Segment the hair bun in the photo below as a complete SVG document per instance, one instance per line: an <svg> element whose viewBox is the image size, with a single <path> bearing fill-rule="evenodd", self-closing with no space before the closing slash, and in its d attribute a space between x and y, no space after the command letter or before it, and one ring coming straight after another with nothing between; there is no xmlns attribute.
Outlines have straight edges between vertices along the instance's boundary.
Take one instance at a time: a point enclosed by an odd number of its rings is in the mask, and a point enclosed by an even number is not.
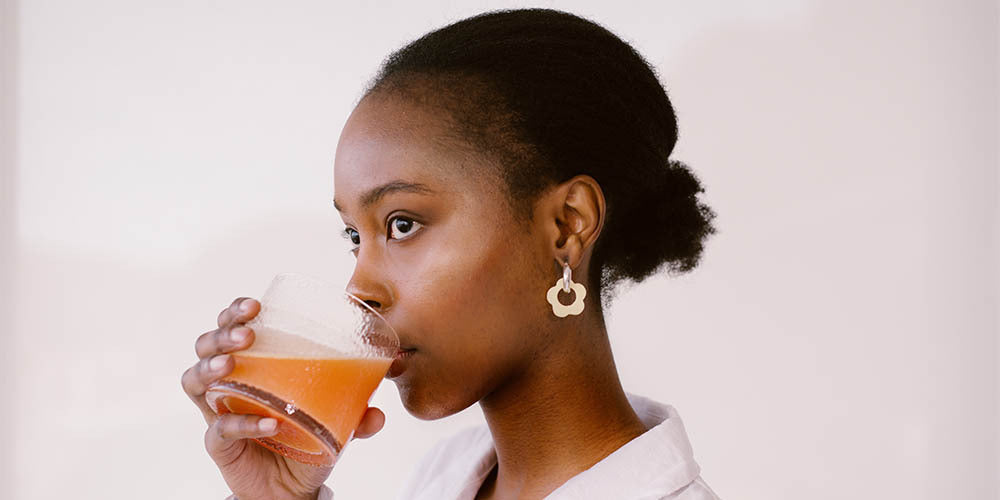
<svg viewBox="0 0 1000 500"><path fill-rule="evenodd" d="M640 281L666 264L670 273L689 271L699 263L705 237L715 232L711 222L715 214L696 197L704 189L690 168L682 162L668 160L678 137L676 118L672 105L653 68L629 44L599 24L569 13L551 9L532 8L486 12L454 23L424 35L389 56L365 92L407 92L449 113L464 141L496 159L517 217L529 221L533 201L548 186L584 173L598 180L607 199L606 223L595 245L587 280L607 295L620 280Z"/></svg>

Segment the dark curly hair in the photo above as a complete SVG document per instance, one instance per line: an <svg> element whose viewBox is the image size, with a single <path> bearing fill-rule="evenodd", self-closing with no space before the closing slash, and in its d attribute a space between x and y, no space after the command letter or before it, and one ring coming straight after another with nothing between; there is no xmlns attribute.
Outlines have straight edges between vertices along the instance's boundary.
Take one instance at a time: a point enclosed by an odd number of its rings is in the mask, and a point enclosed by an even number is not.
<svg viewBox="0 0 1000 500"><path fill-rule="evenodd" d="M607 211L604 230L594 246L592 272L600 271L600 280L587 276L607 301L615 285L626 279L637 283L665 266L671 275L686 272L698 265L706 237L716 231L712 224L715 213L695 197L705 190L690 169L681 162L669 159L678 137L675 112L653 69L631 46L600 25L567 12L534 8L485 12L432 31L389 55L364 91L362 99L375 93L402 96L441 111L459 142L495 160L515 217L530 222L532 202L548 187L579 174L591 175L600 185L606 197Z"/></svg>

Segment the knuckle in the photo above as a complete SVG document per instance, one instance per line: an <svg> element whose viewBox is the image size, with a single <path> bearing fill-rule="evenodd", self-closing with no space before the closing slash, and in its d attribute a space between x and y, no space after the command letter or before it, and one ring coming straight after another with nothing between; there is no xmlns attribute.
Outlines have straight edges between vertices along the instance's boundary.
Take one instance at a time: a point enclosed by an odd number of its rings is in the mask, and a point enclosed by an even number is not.
<svg viewBox="0 0 1000 500"><path fill-rule="evenodd" d="M241 419L239 427L241 433L245 434L249 434L255 431L257 425L256 423L257 417L246 416Z"/></svg>
<svg viewBox="0 0 1000 500"><path fill-rule="evenodd" d="M247 297L238 297L233 303L230 307L231 312L234 318L239 317L241 314L240 306L243 301L247 299Z"/></svg>
<svg viewBox="0 0 1000 500"><path fill-rule="evenodd" d="M225 415L221 417L213 424L215 437L221 440L225 440L229 439L230 432L229 428L232 418L226 418L230 415Z"/></svg>
<svg viewBox="0 0 1000 500"><path fill-rule="evenodd" d="M239 309L245 304L252 304L253 299L250 297L240 297L237 302L236 307L234 311L237 317L242 316L246 314L243 310Z"/></svg>
<svg viewBox="0 0 1000 500"><path fill-rule="evenodd" d="M188 367L182 374L181 380L181 384L185 391L186 392L191 393L192 386L191 385L191 379L193 372L194 367Z"/></svg>
<svg viewBox="0 0 1000 500"><path fill-rule="evenodd" d="M218 431L218 426L223 416L220 416L210 423L205 431L204 438L205 436L206 445L212 437L217 435Z"/></svg>
<svg viewBox="0 0 1000 500"><path fill-rule="evenodd" d="M187 394L192 397L199 397L204 394L205 384L201 381L200 368L200 363L187 369L182 377L182 386Z"/></svg>
<svg viewBox="0 0 1000 500"><path fill-rule="evenodd" d="M259 417L251 415L233 414L225 414L220 420L218 427L218 436L224 440L232 440L246 437L253 434L256 430L257 426L256 421Z"/></svg>
<svg viewBox="0 0 1000 500"><path fill-rule="evenodd" d="M230 308L226 307L220 311L217 317L217 325L221 327L227 322L227 318Z"/></svg>
<svg viewBox="0 0 1000 500"><path fill-rule="evenodd" d="M200 393L201 389L204 385L204 380L203 382L206 366L207 368L205 358L196 363L193 367L189 368L189 372L187 388L196 393Z"/></svg>
<svg viewBox="0 0 1000 500"><path fill-rule="evenodd" d="M195 343L195 349L199 357L203 357L201 353L206 353L210 350L209 346L211 345L212 338L214 333L219 330L213 330L208 332L201 334L197 339Z"/></svg>
<svg viewBox="0 0 1000 500"><path fill-rule="evenodd" d="M210 377L212 371L210 364L211 360L214 359L214 356L208 356L201 359L197 364L197 379L203 382Z"/></svg>
<svg viewBox="0 0 1000 500"><path fill-rule="evenodd" d="M215 347L216 352L221 352L221 346L226 343L229 337L229 333L232 327L232 322L214 331L213 339L213 343Z"/></svg>
<svg viewBox="0 0 1000 500"><path fill-rule="evenodd" d="M237 325L227 331L226 342L233 347L239 347L246 343L253 333L251 328L244 325Z"/></svg>

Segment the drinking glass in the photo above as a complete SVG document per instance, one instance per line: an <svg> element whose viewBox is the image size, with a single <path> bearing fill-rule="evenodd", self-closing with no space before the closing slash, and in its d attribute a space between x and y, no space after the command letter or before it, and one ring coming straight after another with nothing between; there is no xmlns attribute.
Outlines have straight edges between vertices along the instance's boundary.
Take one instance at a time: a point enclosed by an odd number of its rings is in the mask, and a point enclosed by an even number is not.
<svg viewBox="0 0 1000 500"><path fill-rule="evenodd" d="M262 310L246 325L255 331L255 339L250 348L232 353L236 365L230 375L210 385L206 393L206 400L216 413L252 414L275 418L278 422L277 435L255 439L268 449L300 462L320 466L332 466L353 435L368 406L371 396L390 366L399 348L399 341L393 329L380 314L356 296L314 278L294 273L276 275L260 301Z"/></svg>

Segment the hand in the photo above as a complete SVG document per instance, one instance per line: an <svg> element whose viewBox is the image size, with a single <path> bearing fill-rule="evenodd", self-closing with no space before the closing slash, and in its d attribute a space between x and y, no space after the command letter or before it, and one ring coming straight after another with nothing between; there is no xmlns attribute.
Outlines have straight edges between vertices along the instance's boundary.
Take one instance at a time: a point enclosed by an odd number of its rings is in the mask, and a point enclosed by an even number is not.
<svg viewBox="0 0 1000 500"><path fill-rule="evenodd" d="M236 364L228 353L248 348L254 342L254 332L244 324L257 315L261 306L255 299L240 297L220 313L217 319L218 328L203 334L196 340L195 349L200 360L185 371L182 377L182 387L201 411L208 425L204 438L207 451L222 473L224 479L239 500L268 499L315 499L320 486L330 474L332 467L319 467L300 463L270 451L252 439L276 434L277 421L272 418L231 413L220 416L213 411L205 399L206 388L213 382L230 374ZM369 406L354 434L354 438L368 438L383 428L385 416L381 410Z"/></svg>

